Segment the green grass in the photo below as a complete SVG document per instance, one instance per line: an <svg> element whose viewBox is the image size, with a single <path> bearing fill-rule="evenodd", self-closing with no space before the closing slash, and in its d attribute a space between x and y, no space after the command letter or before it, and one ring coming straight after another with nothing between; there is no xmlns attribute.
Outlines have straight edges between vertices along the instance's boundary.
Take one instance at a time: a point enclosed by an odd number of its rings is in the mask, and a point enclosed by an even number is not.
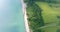
<svg viewBox="0 0 60 32"><path fill-rule="evenodd" d="M56 32L58 28L57 26L54 26L53 23L57 25L59 23L59 19L56 17L60 15L60 12L59 14L60 11L58 11L54 10L53 7L49 7L48 3L44 2L36 2L36 4L44 11L42 13L45 25L46 25L48 26L42 29L46 31L44 32ZM50 26L47 25L53 25L53 26L48 27Z"/></svg>
<svg viewBox="0 0 60 32"><path fill-rule="evenodd" d="M47 3L47 2L39 2L39 1L35 1L34 3L33 1L31 3L29 3L31 1L27 2L28 5L27 5L27 15L28 15L29 26L30 26L30 28L33 32L57 32L58 29L60 29L60 27L58 26L58 24L60 20L59 18L60 17L60 9L58 9L54 7L53 6L57 6L55 4L54 5L52 3ZM53 6L49 6L50 4L52 4ZM59 16L59 17L58 16Z"/></svg>

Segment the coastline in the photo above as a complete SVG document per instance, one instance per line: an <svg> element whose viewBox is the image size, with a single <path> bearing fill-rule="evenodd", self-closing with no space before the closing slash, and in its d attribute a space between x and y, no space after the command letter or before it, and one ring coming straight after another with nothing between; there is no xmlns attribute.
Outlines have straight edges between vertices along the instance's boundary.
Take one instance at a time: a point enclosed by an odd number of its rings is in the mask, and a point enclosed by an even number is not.
<svg viewBox="0 0 60 32"><path fill-rule="evenodd" d="M24 18L25 26L26 32L30 32L30 31L27 18L28 18L26 14L26 3L25 5L24 0L21 0L22 6L22 10Z"/></svg>

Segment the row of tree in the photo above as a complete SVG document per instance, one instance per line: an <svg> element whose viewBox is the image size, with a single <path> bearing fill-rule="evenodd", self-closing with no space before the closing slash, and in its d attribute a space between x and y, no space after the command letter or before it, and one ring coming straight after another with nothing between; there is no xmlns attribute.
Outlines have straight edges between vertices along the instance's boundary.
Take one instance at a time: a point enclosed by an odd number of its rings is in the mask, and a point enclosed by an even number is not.
<svg viewBox="0 0 60 32"><path fill-rule="evenodd" d="M44 21L42 15L42 10L36 3L35 5L35 1L38 1L36 0L27 0L24 2L26 2L28 6L27 6L26 10L27 8L27 13L28 17L29 25L32 32L42 32L42 30L37 28L44 26Z"/></svg>

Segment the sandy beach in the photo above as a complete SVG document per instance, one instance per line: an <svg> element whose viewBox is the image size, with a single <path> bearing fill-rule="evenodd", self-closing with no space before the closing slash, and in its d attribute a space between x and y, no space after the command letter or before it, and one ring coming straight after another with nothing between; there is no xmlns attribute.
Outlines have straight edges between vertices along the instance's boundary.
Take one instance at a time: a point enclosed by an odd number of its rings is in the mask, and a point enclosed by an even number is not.
<svg viewBox="0 0 60 32"><path fill-rule="evenodd" d="M26 32L30 32L28 22L26 12L26 3L25 5L24 0L21 0L22 5L22 9L24 17L25 26L26 30Z"/></svg>

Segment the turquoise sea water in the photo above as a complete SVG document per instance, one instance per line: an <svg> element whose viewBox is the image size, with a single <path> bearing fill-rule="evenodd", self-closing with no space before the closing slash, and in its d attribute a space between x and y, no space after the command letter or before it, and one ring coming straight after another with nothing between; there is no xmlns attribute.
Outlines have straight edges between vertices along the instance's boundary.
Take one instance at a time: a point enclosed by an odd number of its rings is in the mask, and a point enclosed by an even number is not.
<svg viewBox="0 0 60 32"><path fill-rule="evenodd" d="M0 0L0 32L25 32L24 19L23 18L22 7L21 0Z"/></svg>

